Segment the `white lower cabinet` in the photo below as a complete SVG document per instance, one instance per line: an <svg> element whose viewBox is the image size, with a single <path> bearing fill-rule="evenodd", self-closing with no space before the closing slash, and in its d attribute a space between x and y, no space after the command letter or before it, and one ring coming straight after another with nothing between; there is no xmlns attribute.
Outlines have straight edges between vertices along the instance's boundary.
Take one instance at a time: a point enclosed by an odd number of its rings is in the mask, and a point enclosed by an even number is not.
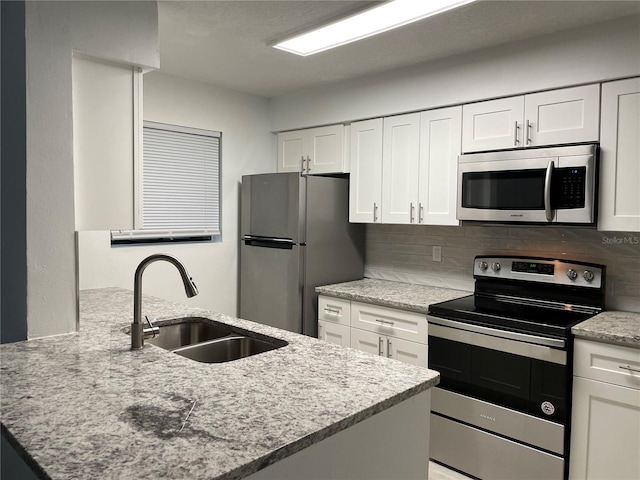
<svg viewBox="0 0 640 480"><path fill-rule="evenodd" d="M341 299L323 296L319 296L318 301L318 338L327 342L349 347L351 342L350 321L350 301Z"/></svg>
<svg viewBox="0 0 640 480"><path fill-rule="evenodd" d="M318 337L328 342L350 347L376 355L395 359L410 364L427 367L427 324L426 315L364 303L345 300L319 295Z"/></svg>
<svg viewBox="0 0 640 480"><path fill-rule="evenodd" d="M640 478L640 349L631 348L600 343L587 340L577 339L575 343L571 444L570 479L589 479L624 480Z"/></svg>
<svg viewBox="0 0 640 480"><path fill-rule="evenodd" d="M351 331L350 327L342 325L334 324L330 322L319 320L318 323L318 338L329 343L337 344L342 346L349 347L351 344Z"/></svg>

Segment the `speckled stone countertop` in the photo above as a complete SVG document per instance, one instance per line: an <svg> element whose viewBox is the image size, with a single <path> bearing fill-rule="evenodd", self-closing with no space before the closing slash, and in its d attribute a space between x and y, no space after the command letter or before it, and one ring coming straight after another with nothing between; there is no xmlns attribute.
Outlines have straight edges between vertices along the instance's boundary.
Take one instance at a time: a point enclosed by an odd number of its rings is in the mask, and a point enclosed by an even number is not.
<svg viewBox="0 0 640 480"><path fill-rule="evenodd" d="M151 318L183 317L189 313L289 342L288 346L232 362L211 364L197 362L148 344L140 351L130 351L130 337L121 330L131 322L133 296L131 291L110 288L80 292L80 332L10 344L0 345L1 393L0 414L3 430L26 461L44 478L100 478L135 479L144 478L239 479L355 424L437 384L439 377L437 372L360 352L275 328L150 297L144 299L142 311Z"/></svg>
<svg viewBox="0 0 640 480"><path fill-rule="evenodd" d="M617 311L606 311L572 327L572 332L575 336L583 338L631 347L640 348L640 313Z"/></svg>
<svg viewBox="0 0 640 480"><path fill-rule="evenodd" d="M430 303L431 304L454 299L473 294L468 291L458 290L384 280L365 278L360 280L317 287L315 289L319 294L369 303L427 314Z"/></svg>

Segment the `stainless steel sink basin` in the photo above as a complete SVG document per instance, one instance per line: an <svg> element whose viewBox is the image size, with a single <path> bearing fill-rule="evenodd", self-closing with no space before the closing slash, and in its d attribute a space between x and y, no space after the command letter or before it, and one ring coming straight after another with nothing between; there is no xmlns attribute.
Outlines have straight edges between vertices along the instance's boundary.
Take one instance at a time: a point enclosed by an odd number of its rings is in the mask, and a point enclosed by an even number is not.
<svg viewBox="0 0 640 480"><path fill-rule="evenodd" d="M287 343L283 341L278 341L272 342L250 337L240 336L231 336L215 340L174 350L175 353L190 359L205 363L221 363L239 359L276 349L286 345Z"/></svg>
<svg viewBox="0 0 640 480"><path fill-rule="evenodd" d="M254 338L250 332L222 324L213 324L207 319L200 317L185 317L185 318L162 321L155 324L159 329L159 335L145 339L145 343L149 343L193 360L205 363L221 363L239 359L276 349L288 345L286 341L270 337L262 338ZM130 334L130 327L125 327L124 333Z"/></svg>
<svg viewBox="0 0 640 480"><path fill-rule="evenodd" d="M229 335L231 332L229 328L209 324L205 319L197 317L185 317L180 323L176 323L164 325L159 325L160 331L159 336L147 338L145 342L170 350L219 338Z"/></svg>

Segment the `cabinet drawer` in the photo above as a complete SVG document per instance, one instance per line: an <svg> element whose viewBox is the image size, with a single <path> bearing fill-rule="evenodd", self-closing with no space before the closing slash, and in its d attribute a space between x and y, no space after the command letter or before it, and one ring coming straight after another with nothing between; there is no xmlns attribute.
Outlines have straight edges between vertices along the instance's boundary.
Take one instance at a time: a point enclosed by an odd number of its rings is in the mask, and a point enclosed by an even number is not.
<svg viewBox="0 0 640 480"><path fill-rule="evenodd" d="M351 302L351 326L365 330L411 341L423 344L427 344L427 323L425 315L372 305L355 302Z"/></svg>
<svg viewBox="0 0 640 480"><path fill-rule="evenodd" d="M574 359L574 375L600 381L631 388L640 389L640 349L602 343L577 338L575 342Z"/></svg>
<svg viewBox="0 0 640 480"><path fill-rule="evenodd" d="M350 326L350 302L351 301L332 297L320 296L318 298L318 320L322 320L328 322L341 325Z"/></svg>

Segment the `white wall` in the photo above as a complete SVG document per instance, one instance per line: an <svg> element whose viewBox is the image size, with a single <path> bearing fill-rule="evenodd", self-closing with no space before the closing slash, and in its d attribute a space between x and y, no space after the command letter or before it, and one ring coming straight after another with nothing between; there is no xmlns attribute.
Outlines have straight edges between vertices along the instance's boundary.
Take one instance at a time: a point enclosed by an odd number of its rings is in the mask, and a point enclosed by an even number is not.
<svg viewBox="0 0 640 480"><path fill-rule="evenodd" d="M271 100L272 119L271 130L277 131L370 118L528 92L636 75L640 74L640 16L633 16L604 23L558 33L445 59L420 66L396 70L366 78L319 87L277 97Z"/></svg>
<svg viewBox="0 0 640 480"><path fill-rule="evenodd" d="M155 2L26 2L25 16L27 99L27 286L28 338L75 331L77 324L77 287L76 283L73 144L72 71L72 51L76 50L98 57L152 67L159 66L157 18L157 6Z"/></svg>
<svg viewBox="0 0 640 480"><path fill-rule="evenodd" d="M119 65L76 55L73 59L73 114L75 230L99 230L134 229L134 129L137 125L134 117L137 113L134 109L134 78L140 76L132 65Z"/></svg>
<svg viewBox="0 0 640 480"><path fill-rule="evenodd" d="M267 99L231 91L206 84L153 72L144 75L144 119L153 121L218 131L222 132L222 214L222 242L122 247L110 247L108 232L79 232L80 289L107 286L117 286L132 289L134 270L141 259L152 253L168 253L176 256L184 263L199 288L200 294L189 300L189 304L237 316L240 182L243 174L262 173L276 170L275 137L268 130L269 120ZM187 302L177 273L172 266L159 263L150 265L144 276L144 292L172 300Z"/></svg>

